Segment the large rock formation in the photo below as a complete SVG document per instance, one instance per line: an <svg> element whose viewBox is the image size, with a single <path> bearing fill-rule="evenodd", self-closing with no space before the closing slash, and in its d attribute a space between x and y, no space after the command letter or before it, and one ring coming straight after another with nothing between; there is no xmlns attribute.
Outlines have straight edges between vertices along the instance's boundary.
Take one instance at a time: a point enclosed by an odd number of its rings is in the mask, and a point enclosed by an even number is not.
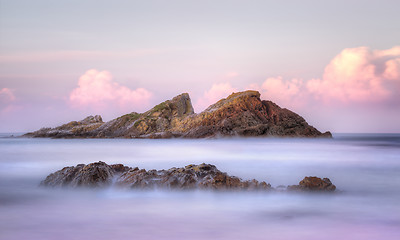
<svg viewBox="0 0 400 240"><path fill-rule="evenodd" d="M175 97L156 106L144 113L133 112L104 123L100 116L90 117L78 122L74 121L55 128L46 128L23 135L33 137L77 137L110 138L116 137L131 138L170 138L174 137L193 138L198 138L224 136L264 136L287 137L332 137L330 132L322 133L310 125L299 115L287 109L282 108L270 101L261 101L259 91L246 91L244 92L234 93L210 106L204 111L198 114L194 113L189 95L185 93Z"/></svg>
<svg viewBox="0 0 400 240"><path fill-rule="evenodd" d="M80 187L108 187L112 186L116 187L140 189L172 189L183 190L198 189L221 190L273 190L270 184L263 181L260 182L254 179L250 180L243 180L239 178L220 171L214 165L202 163L198 165L190 165L179 168L173 168L166 170L148 170L128 167L120 164L109 165L103 162L95 162L87 165L80 164L74 167L66 167L56 172L49 175L41 182L41 186L50 187L69 187L73 188ZM337 188L326 178L322 179L315 177L306 177L297 185L288 186L287 190L332 192Z"/></svg>

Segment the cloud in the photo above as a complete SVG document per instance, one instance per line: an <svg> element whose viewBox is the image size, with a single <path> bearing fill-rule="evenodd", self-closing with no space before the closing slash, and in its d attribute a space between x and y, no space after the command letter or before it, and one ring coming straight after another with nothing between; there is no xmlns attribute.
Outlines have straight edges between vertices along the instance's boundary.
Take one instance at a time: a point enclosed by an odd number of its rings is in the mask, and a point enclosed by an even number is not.
<svg viewBox="0 0 400 240"><path fill-rule="evenodd" d="M367 132L373 130L386 132L390 129L400 129L394 122L399 122L400 115L397 109L400 103L400 45L386 50L373 50L367 47L348 48L343 50L327 64L321 77L312 79L291 78L287 79L280 76L267 78L261 82L255 82L249 83L245 86L233 86L228 82L221 84L214 84L197 102L196 106L203 109L208 105L228 96L232 92L252 89L261 92L261 98L275 102L282 107L288 108L311 120L317 122L324 130L343 131L352 131Z"/></svg>
<svg viewBox="0 0 400 240"><path fill-rule="evenodd" d="M303 80L294 78L290 80L285 80L280 76L277 77L272 77L268 78L260 85L254 83L247 86L246 89L250 90L251 89L259 91L264 99L268 99L273 101L283 106L290 107L294 107L299 105L303 103L303 101L297 101L302 99L304 96L304 84Z"/></svg>
<svg viewBox="0 0 400 240"><path fill-rule="evenodd" d="M349 48L345 49L333 58L325 68L322 78L318 78L306 80L297 78L285 79L280 76L276 77L269 77L260 84L254 83L249 84L245 89L254 89L260 91L264 99L268 99L286 107L296 109L309 105L321 105L328 106L348 104L359 104L368 103L385 104L389 102L400 102L400 46L385 50L372 50L367 47Z"/></svg>
<svg viewBox="0 0 400 240"><path fill-rule="evenodd" d="M8 88L2 88L0 91L0 102L3 103L3 102L5 103L15 101L16 99L15 95L14 95L12 90Z"/></svg>
<svg viewBox="0 0 400 240"><path fill-rule="evenodd" d="M344 102L380 102L390 100L399 96L400 85L400 47L396 47L386 50L376 50L374 51L367 47L360 47L345 49L339 54L326 66L322 79L312 79L307 82L307 90L316 97L326 101L337 100Z"/></svg>
<svg viewBox="0 0 400 240"><path fill-rule="evenodd" d="M122 86L117 82L113 81L111 73L104 71L100 71L93 69L91 69L81 76L78 82L78 87L71 92L69 98L69 102L73 108L93 108L97 110L111 110L117 108L129 111L133 111L144 110L148 107L150 98L152 97L152 93L144 88L138 88L134 90L129 89L128 87Z"/></svg>
<svg viewBox="0 0 400 240"><path fill-rule="evenodd" d="M232 87L230 83L228 82L224 82L226 83L219 83L213 84L211 88L207 91L204 92L203 96L202 96L196 101L195 108L198 112L202 111L212 104L223 98L225 98L233 92L237 92L238 91L236 88Z"/></svg>
<svg viewBox="0 0 400 240"><path fill-rule="evenodd" d="M6 113L14 109L15 108L14 103L16 100L16 98L12 90L8 88L4 88L0 89L0 112L2 113Z"/></svg>
<svg viewBox="0 0 400 240"><path fill-rule="evenodd" d="M16 105L17 99L14 94L13 90L12 90L8 88L3 88L1 89L0 90L0 116L4 117L2 116L9 114L18 110L21 109L21 105L20 107L17 103Z"/></svg>

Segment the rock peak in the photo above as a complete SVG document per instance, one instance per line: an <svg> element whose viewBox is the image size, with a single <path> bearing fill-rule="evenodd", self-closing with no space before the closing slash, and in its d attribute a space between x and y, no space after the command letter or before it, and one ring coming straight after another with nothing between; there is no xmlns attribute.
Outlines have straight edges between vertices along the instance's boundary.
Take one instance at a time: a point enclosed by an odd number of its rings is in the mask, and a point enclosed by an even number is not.
<svg viewBox="0 0 400 240"><path fill-rule="evenodd" d="M179 95L173 98L173 99L169 101L176 106L177 114L178 116L189 115L194 113L194 111L189 94L187 93L183 93Z"/></svg>
<svg viewBox="0 0 400 240"><path fill-rule="evenodd" d="M99 115L97 115L93 116L91 115L87 117L80 121L79 122L79 123L84 124L100 123L103 123L102 117Z"/></svg>
<svg viewBox="0 0 400 240"><path fill-rule="evenodd" d="M252 90L248 90L240 92L230 94L227 98L228 99L232 99L244 97L253 97L260 98L260 93L258 91Z"/></svg>
<svg viewBox="0 0 400 240"><path fill-rule="evenodd" d="M211 112L217 109L220 109L221 107L230 105L237 104L240 102L247 101L251 101L248 99L255 98L256 101L260 101L260 94L258 91L250 90L246 90L248 91L239 92L230 94L228 97L220 100L216 103L209 106L205 111L207 112Z"/></svg>

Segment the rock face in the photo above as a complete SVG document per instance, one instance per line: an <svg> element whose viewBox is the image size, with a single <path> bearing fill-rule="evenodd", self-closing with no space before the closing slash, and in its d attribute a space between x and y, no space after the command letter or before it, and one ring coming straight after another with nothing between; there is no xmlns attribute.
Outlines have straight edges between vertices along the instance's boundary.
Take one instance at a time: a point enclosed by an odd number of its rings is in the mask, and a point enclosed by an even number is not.
<svg viewBox="0 0 400 240"><path fill-rule="evenodd" d="M288 186L288 190L301 191L326 191L328 192L335 191L336 187L336 186L332 184L329 178L323 178L323 179L313 176L315 177L306 177L298 183L300 185L296 185Z"/></svg>
<svg viewBox="0 0 400 240"><path fill-rule="evenodd" d="M86 165L80 164L74 167L66 167L56 172L49 175L45 180L40 183L44 186L77 187L83 186L92 187L99 187L106 186L110 185L112 180L116 175L129 170L131 168L125 166L121 164L112 165L108 165L103 162L97 162Z"/></svg>
<svg viewBox="0 0 400 240"><path fill-rule="evenodd" d="M56 172L49 175L41 182L41 186L50 187L68 187L72 188L81 187L109 187L111 186L123 188L142 189L171 189L184 190L197 189L220 190L274 190L271 185L263 181L260 182L254 179L250 180L243 180L239 178L220 171L213 165L204 163L197 165L190 165L179 168L173 168L166 170L148 170L128 167L120 164L109 165L103 162L95 162L87 165L81 164L74 167L66 167ZM287 190L306 191L322 191L333 192L336 188L328 178L321 179L316 177L306 177L298 185L288 186Z"/></svg>
<svg viewBox="0 0 400 240"><path fill-rule="evenodd" d="M244 181L237 177L230 176L220 171L213 165L203 163L199 165L191 165L181 168L172 168L168 170L153 170L147 171L144 169L133 168L127 167L121 164L109 165L103 162L97 162L86 165L80 164L74 167L66 167L58 171L47 176L45 180L41 182L41 186L54 187L102 187L114 185L119 187L123 187L141 189L153 189L157 188L170 189L179 189L183 190L190 189L241 190L265 190L272 189L270 185L264 182L259 182L256 180Z"/></svg>
<svg viewBox="0 0 400 240"><path fill-rule="evenodd" d="M31 137L45 137L62 138L66 138L83 137L90 136L87 134L97 129L104 124L100 115L94 116L89 116L84 119L80 121L73 121L55 128L43 128L39 130L32 133L28 133L23 136Z"/></svg>
<svg viewBox="0 0 400 240"><path fill-rule="evenodd" d="M252 136L299 137L332 137L330 132L322 133L310 125L299 115L287 109L282 108L270 101L261 101L259 91L246 91L244 92L234 93L210 106L204 111L198 114L194 113L189 95L184 93L160 104L144 113L133 112L104 123L100 116L90 117L78 122L71 122L55 128L46 128L24 135L30 137L72 137L111 138L117 137L128 138L170 138L174 137L191 138L197 138L227 136Z"/></svg>

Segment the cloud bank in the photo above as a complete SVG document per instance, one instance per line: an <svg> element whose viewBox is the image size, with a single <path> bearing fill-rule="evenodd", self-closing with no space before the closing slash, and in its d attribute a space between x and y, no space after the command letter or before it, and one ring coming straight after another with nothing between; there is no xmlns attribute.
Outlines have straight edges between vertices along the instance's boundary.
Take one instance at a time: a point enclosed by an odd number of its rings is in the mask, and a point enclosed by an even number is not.
<svg viewBox="0 0 400 240"><path fill-rule="evenodd" d="M153 94L149 91L143 88L138 88L133 90L114 81L113 81L111 73L104 71L100 71L93 69L89 70L79 78L78 87L72 90L69 96L69 103L74 108L91 108L102 111L111 110L117 108L128 111L139 110L144 110L149 106L149 102Z"/></svg>
<svg viewBox="0 0 400 240"><path fill-rule="evenodd" d="M322 78L318 78L306 80L299 78L285 79L281 76L273 77L269 77L261 83L251 83L241 89L252 89L260 91L264 99L269 99L287 107L291 107L297 109L314 104L327 106L338 105L371 103L380 104L400 102L400 46L396 46L386 50L372 50L367 47L349 48L345 49L332 59L325 68ZM214 84L209 90L205 92L198 102L199 108L203 109L216 101L220 98L225 97L233 91L238 91L228 82L221 84Z"/></svg>

